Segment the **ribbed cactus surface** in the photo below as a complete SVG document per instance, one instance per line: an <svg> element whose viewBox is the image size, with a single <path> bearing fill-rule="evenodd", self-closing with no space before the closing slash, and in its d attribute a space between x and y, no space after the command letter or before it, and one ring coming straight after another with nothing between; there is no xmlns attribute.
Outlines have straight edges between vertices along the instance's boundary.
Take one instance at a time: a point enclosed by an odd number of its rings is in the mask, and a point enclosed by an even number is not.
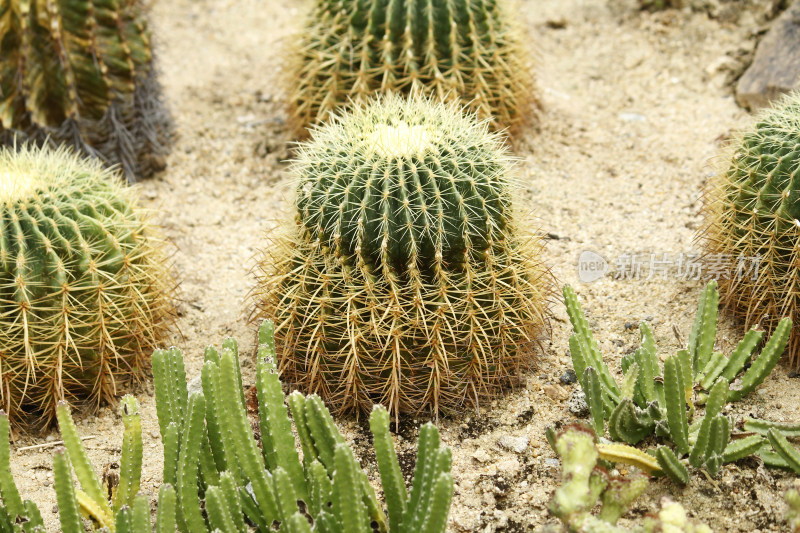
<svg viewBox="0 0 800 533"><path fill-rule="evenodd" d="M725 169L710 184L706 196L706 217L702 237L710 261L730 261L733 267L730 279L720 279L721 301L744 319L747 327L758 324L773 330L782 317L789 317L797 324L800 305L800 151L800 91L783 98L772 108L761 113L750 127L743 131L732 145ZM793 363L800 363L800 335L794 328L788 349Z"/></svg>
<svg viewBox="0 0 800 533"><path fill-rule="evenodd" d="M408 93L417 90L440 99L460 100L483 119L488 119L494 129L513 128L525 121L536 122L537 101L527 51L522 47L520 34L512 20L512 8L507 0L317 0L302 36L293 71L291 102L293 122L298 134L307 126L325 121L330 113L352 101L359 104L377 93L393 92Z"/></svg>
<svg viewBox="0 0 800 533"><path fill-rule="evenodd" d="M130 181L160 169L169 143L169 118L159 99L159 88L153 67L151 44L141 0L3 0L0 4L0 142L11 145L15 138L72 145L87 155L97 156L109 164L119 164Z"/></svg>
<svg viewBox="0 0 800 533"><path fill-rule="evenodd" d="M0 402L13 422L23 425L51 420L58 400L93 403L114 398L121 384L144 373L147 354L163 340L171 322L172 308L168 297L173 285L165 264L161 241L154 236L130 191L121 185L115 175L101 168L99 162L81 159L66 151L23 147L17 150L0 148L0 362Z"/></svg>
<svg viewBox="0 0 800 533"><path fill-rule="evenodd" d="M261 265L262 273L256 295L261 316L275 317L281 374L290 382L300 384L306 391L319 393L337 409L369 409L376 401L395 411L446 410L490 396L519 375L520 368L529 362L543 323L548 279L538 255L539 241L523 232L512 206L511 162L499 136L488 132L487 125L461 113L455 104L440 104L418 97L408 100L392 94L365 107L358 107L316 130L312 140L302 145L293 171L297 177L296 224L274 243Z"/></svg>

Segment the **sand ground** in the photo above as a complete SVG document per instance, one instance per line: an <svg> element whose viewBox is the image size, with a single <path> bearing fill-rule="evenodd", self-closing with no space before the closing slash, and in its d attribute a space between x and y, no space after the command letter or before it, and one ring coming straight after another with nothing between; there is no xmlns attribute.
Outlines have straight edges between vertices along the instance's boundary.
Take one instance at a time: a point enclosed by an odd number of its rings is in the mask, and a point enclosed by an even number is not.
<svg viewBox="0 0 800 533"><path fill-rule="evenodd" d="M702 282L680 279L676 259L698 251L693 238L701 220L699 195L725 139L751 119L734 101L729 83L750 53L775 1L703 2L701 8L646 13L623 0L529 0L521 2L520 17L539 58L537 74L545 108L540 131L526 133L517 169L523 186L523 207L532 210L547 238L546 259L559 281L575 285L595 333L613 369L621 356L638 346L638 321L647 319L654 328L662 357L679 347L674 328L688 336ZM163 0L154 2L152 18L166 98L174 114L179 134L165 173L139 185L142 198L175 246L175 266L182 283L178 334L172 341L184 350L190 379L199 374L203 348L231 335L239 338L246 379L251 376L255 331L247 322L254 256L291 196L284 97L279 90L284 45L299 29L307 0ZM450 525L451 531L530 531L550 521L546 506L560 476L560 465L544 440L544 427L573 419L566 406L574 386L558 379L571 367L567 350L568 324L562 303L553 302L552 335L521 388L478 410L440 421L443 440L453 448L456 486ZM634 519L655 510L661 496L670 495L718 531L778 531L784 528L782 494L795 478L748 460L726 466L716 481L696 474L684 490L666 481L654 481L630 514ZM729 410L734 417L753 415L779 420L798 420L800 388L784 365L753 395ZM12 452L12 468L24 496L37 501L52 532L58 530L52 481L52 449ZM651 253L672 263L664 279L614 279L582 283L578 276L578 257L585 251L597 252L613 266L634 254L647 265ZM96 437L86 443L98 472L120 456L121 421L114 409L106 408L97 416L77 416L81 434ZM154 498L161 478L161 450L151 384L134 391L142 404L145 447L143 489ZM340 420L341 427L374 475L364 421ZM402 458L411 460L418 420L406 420L396 438ZM727 352L743 332L726 317L718 341ZM54 441L57 432L45 436L20 438L15 447Z"/></svg>

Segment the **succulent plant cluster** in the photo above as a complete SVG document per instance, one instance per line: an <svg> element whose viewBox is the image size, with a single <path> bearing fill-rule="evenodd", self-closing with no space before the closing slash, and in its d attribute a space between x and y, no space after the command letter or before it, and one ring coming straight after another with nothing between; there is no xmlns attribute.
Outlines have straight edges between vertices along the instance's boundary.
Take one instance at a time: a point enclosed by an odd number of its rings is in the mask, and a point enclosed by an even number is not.
<svg viewBox="0 0 800 533"><path fill-rule="evenodd" d="M514 206L510 159L496 134L488 133L486 124L459 113L456 105L391 95L342 115L316 131L312 140L301 145L293 171L297 179L296 222L262 259L260 284L255 294L260 316L275 318L279 371L287 381L322 396L335 410L368 409L376 402L387 406L391 412L415 412L428 408L436 412L480 401L517 377L520 369L528 364L544 322L549 279L538 257L539 241L524 233Z"/></svg>
<svg viewBox="0 0 800 533"><path fill-rule="evenodd" d="M444 532L453 490L450 450L441 445L437 429L430 423L421 427L416 464L411 487L407 490L390 435L388 411L377 406L370 416L370 426L388 514L379 505L374 489L319 398L293 393L288 399L303 455L299 455L274 362L273 324L265 322L259 332L257 392L261 442L257 444L248 417L240 374L237 344L232 338L225 341L220 352L211 347L206 350L202 378L203 391L189 394L181 352L175 348L153 354L157 410L164 443L164 483L159 492L155 531L161 533L198 533L207 532L235 533L283 531L287 533ZM58 405L58 420L66 450L57 452L54 459L55 485L62 533L83 533L82 516L91 521L92 529L118 533L151 533L152 529L148 499L140 491L143 456L141 422L137 401L128 395L122 401L124 431L118 479L100 479L94 471L66 404ZM0 417L0 532L44 533L43 521L35 504L21 499L9 469L9 420L3 412ZM79 486L73 486L73 470Z"/></svg>
<svg viewBox="0 0 800 533"><path fill-rule="evenodd" d="M130 182L163 168L171 130L170 119L161 101L143 3L138 0L111 0L100 2L88 0L67 0L56 2L5 0L0 5L0 143L10 145L28 140L38 143L68 144L84 154L97 157L109 164L119 165Z"/></svg>
<svg viewBox="0 0 800 533"><path fill-rule="evenodd" d="M174 285L167 270L163 245L131 191L97 161L83 159L65 149L53 150L22 146L16 150L0 147L0 353L2 357L0 401L12 422L23 426L51 420L58 401L94 404L114 398L123 382L142 376L146 368L146 357L171 329L173 314L171 295Z"/></svg>
<svg viewBox="0 0 800 533"><path fill-rule="evenodd" d="M794 92L760 114L752 126L742 132L732 144L726 162L728 166L711 181L705 196L705 224L701 236L708 256L735 258L759 258L757 271L720 280L722 303L745 321L746 328L758 323L769 330L776 328L781 317L789 317L797 323L800 304L800 280L796 266L800 258L800 249L797 245L800 235L800 100L800 92ZM800 364L800 336L795 329L792 333L788 352L793 363Z"/></svg>
<svg viewBox="0 0 800 533"><path fill-rule="evenodd" d="M527 53L513 21L512 8L506 0L475 1L467 0L440 1L418 0L317 0L302 35L296 55L290 97L292 118L296 132L300 134L309 126L326 122L341 106L364 103L375 95L394 92L404 94L417 92L440 99L460 101L481 118L489 121L494 129L514 128L523 122L535 120L538 105Z"/></svg>
<svg viewBox="0 0 800 533"><path fill-rule="evenodd" d="M286 531L340 532L369 530L372 523L377 531L391 532L444 531L453 488L450 470L450 450L440 445L437 428L429 423L420 428L419 452L410 494L406 489L389 433L389 417L386 409L375 408L369 419L388 512L387 520L366 477L319 397L293 393L288 399L303 455L299 457L275 364L275 347L272 322L264 322L260 329L256 383L261 437L260 450L248 421L235 340L227 339L220 350L207 348L202 374L203 393L188 394L181 355L176 349L154 352L153 359L158 417L164 445L164 481L176 488L179 531L192 533L219 529L230 532L246 530L225 526L231 519L240 526L243 514L263 532L267 533L274 523L287 524ZM206 521L201 510L202 495L197 492L198 483L205 495ZM312 517L313 527L306 517Z"/></svg>
<svg viewBox="0 0 800 533"><path fill-rule="evenodd" d="M726 402L737 401L753 391L769 374L783 353L788 342L792 322L787 317L783 319L755 359L751 359L762 340L763 332L752 329L729 356L714 351L719 298L716 282L712 281L704 288L687 348L667 358L661 369L653 335L646 321L641 324L642 346L622 359L623 380L621 385L616 382L604 361L574 292L570 286L564 286L564 297L574 333L570 338L570 348L574 368L589 405L593 427L598 434L605 435L606 425L612 440L636 444L652 434L669 439L676 448L661 446L654 454L662 470L676 480L687 484L689 477L688 469L680 457L688 455L688 463L695 468L704 467L712 475L716 475L724 462L734 461L763 449L764 439L757 435L731 441L731 421L721 413ZM703 416L688 424L700 406L704 406Z"/></svg>
<svg viewBox="0 0 800 533"><path fill-rule="evenodd" d="M561 520L567 530L575 532L601 532L612 533L629 531L652 532L665 531L691 533L708 533L712 531L708 526L688 519L686 511L680 504L666 500L657 516L647 517L642 525L631 530L615 525L648 486L648 477L640 473L625 475L611 473L601 465L604 459L591 429L580 426L570 426L552 438L552 445L562 461L562 485L556 490L550 504L550 512ZM591 513L600 501L601 511L596 515Z"/></svg>

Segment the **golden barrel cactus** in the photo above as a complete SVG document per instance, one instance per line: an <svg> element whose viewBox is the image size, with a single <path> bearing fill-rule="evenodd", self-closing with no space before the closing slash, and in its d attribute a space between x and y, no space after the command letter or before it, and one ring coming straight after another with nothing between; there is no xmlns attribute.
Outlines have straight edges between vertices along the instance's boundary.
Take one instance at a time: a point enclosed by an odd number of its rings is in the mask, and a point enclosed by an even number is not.
<svg viewBox="0 0 800 533"><path fill-rule="evenodd" d="M175 285L167 269L162 240L155 236L131 190L96 160L83 160L66 149L22 148L0 148L0 405L15 425L34 425L52 420L58 400L95 405L114 398L123 384L144 374L150 352L163 342L175 316L170 297Z"/></svg>
<svg viewBox="0 0 800 533"><path fill-rule="evenodd" d="M291 121L297 135L302 137L307 126L322 123L340 107L353 103L363 103L377 94L392 92L409 94L415 91L440 99L457 101L491 124L491 128L513 130L524 123L536 123L538 106L529 52L524 48L521 33L512 19L514 12L509 0L316 0L313 10L301 34L291 71Z"/></svg>
<svg viewBox="0 0 800 533"><path fill-rule="evenodd" d="M69 145L84 154L99 158L109 165L118 165L130 182L163 168L170 141L171 123L167 112L160 99L160 89L153 64L151 41L141 0L1 0L0 5L0 144L12 146L23 141Z"/></svg>
<svg viewBox="0 0 800 533"><path fill-rule="evenodd" d="M800 322L800 92L796 92L777 101L772 108L762 111L750 126L740 133L731 145L725 161L727 165L709 184L705 196L705 223L700 235L709 261L730 263L731 275L719 280L720 301L737 316L743 319L747 328L759 324L771 332L782 317L790 317L795 325ZM800 364L800 331L794 327L787 350L794 365Z"/></svg>
<svg viewBox="0 0 800 533"><path fill-rule="evenodd" d="M374 403L382 403L393 412L450 411L495 395L530 363L545 322L545 304L550 287L549 276L539 259L540 241L528 233L514 208L511 161L499 135L489 133L487 123L462 114L458 105L390 95L336 117L313 133L313 139L301 145L293 170L297 179L296 222L275 240L260 264L256 316L274 318L280 372L286 381L323 397L333 409L368 411Z"/></svg>

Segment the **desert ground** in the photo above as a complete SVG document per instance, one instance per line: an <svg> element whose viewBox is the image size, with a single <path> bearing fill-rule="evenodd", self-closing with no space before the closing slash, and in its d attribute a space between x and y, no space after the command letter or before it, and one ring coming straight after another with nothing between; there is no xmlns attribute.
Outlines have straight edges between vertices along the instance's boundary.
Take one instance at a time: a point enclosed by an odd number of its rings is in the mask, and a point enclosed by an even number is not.
<svg viewBox="0 0 800 533"><path fill-rule="evenodd" d="M520 0L519 16L527 42L537 57L536 77L544 108L539 129L526 131L517 148L521 208L531 214L546 240L545 259L558 282L574 285L611 368L618 372L620 357L639 345L638 321L646 320L653 326L661 357L675 352L689 332L702 283L678 272L678 260L700 251L694 237L702 221L701 189L716 169L726 140L752 117L735 103L731 86L770 20L773 2L752 0L695 2L695 8L643 13L632 0ZM258 252L269 246L267 235L287 213L292 196L291 151L283 89L286 51L301 29L308 0L155 0L150 13L165 96L176 122L177 137L165 172L137 185L142 201L174 246L174 267L181 284L178 327L171 342L184 350L189 380L199 375L204 347L234 335L239 340L246 381L252 382L256 325L247 322L253 304L247 297L255 281L252 271ZM550 333L520 387L492 403L438 421L443 441L453 448L456 487L449 527L454 532L532 531L552 521L546 506L560 478L560 464L544 438L546 427L575 420L567 407L577 384L560 379L571 366L567 344L570 328L557 291L552 299ZM785 528L783 494L797 480L749 459L725 466L717 480L696 473L685 489L665 480L654 480L626 518L633 520L656 510L663 495L683 503L692 515L720 531L779 531ZM52 468L52 447L21 451L21 447L55 442L59 437L56 430L41 436L20 435L12 448L12 469L23 495L38 502L50 530L58 531ZM754 394L729 409L735 420L750 415L781 421L800 420L800 382L785 363ZM98 472L119 458L123 424L115 408L107 406L98 415L75 414ZM133 390L141 403L145 448L143 488L155 501L163 467L152 383ZM377 476L365 418L337 420L372 478ZM586 284L578 277L578 259L586 251L607 259L610 271L622 272ZM395 439L404 466L413 465L416 430L425 418L405 418ZM743 334L741 326L723 316L718 342L726 354ZM624 269L634 254L645 266L638 274ZM668 260L668 268L648 275L654 257Z"/></svg>

